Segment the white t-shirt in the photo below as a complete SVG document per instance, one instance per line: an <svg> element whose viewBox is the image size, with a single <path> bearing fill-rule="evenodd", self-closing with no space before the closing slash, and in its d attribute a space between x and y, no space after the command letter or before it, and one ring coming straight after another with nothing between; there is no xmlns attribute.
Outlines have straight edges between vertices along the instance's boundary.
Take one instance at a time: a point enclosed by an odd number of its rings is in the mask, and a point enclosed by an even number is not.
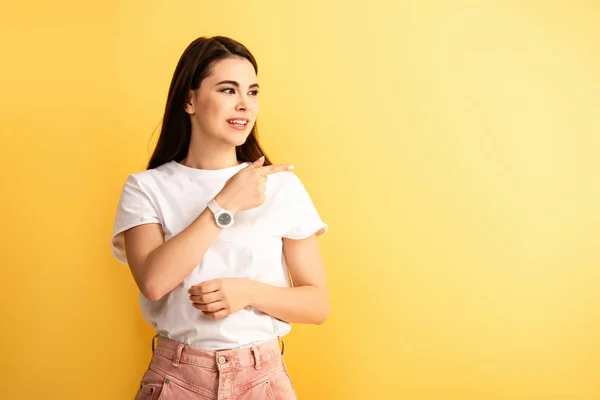
<svg viewBox="0 0 600 400"><path fill-rule="evenodd" d="M280 287L290 287L290 281L282 249L282 238L301 239L316 233L319 237L327 231L327 225L322 221L300 179L290 171L270 174L266 186L266 201L262 206L236 213L234 225L221 231L200 262L187 278L159 301L150 301L140 293L140 303L143 316L158 334L183 343L210 350L220 350L244 347L274 339L290 332L290 325L249 306L222 319L215 320L207 317L199 310L193 307L187 290L192 286L210 279L232 277L247 278ZM222 189L227 180L250 163L218 170L201 170L170 161L157 168L129 175L123 187L116 214L111 245L112 252L119 262L127 263L124 241L124 231L141 224L156 223L162 226L165 242L190 225L206 207L208 202Z"/></svg>

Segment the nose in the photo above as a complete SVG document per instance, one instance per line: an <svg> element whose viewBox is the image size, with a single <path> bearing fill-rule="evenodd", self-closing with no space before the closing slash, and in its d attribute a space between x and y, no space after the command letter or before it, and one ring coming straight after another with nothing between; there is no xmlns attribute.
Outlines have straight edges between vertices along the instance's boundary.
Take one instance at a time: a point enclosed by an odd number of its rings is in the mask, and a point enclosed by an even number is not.
<svg viewBox="0 0 600 400"><path fill-rule="evenodd" d="M236 106L236 111L248 111L249 109L248 100L244 95L240 95Z"/></svg>
<svg viewBox="0 0 600 400"><path fill-rule="evenodd" d="M243 101L241 101L237 103L236 107L236 111L247 111L248 109L248 107L247 102Z"/></svg>

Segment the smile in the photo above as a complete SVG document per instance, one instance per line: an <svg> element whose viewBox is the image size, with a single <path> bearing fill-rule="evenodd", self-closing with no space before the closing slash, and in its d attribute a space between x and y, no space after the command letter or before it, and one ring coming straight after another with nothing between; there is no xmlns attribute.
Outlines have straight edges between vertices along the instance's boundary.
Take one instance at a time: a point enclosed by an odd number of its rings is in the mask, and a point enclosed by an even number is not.
<svg viewBox="0 0 600 400"><path fill-rule="evenodd" d="M241 131L245 130L250 121L248 119L242 118L237 118L233 119L228 119L227 121L230 127L237 130Z"/></svg>
<svg viewBox="0 0 600 400"><path fill-rule="evenodd" d="M226 121L230 124L242 126L246 126L247 125L249 121L245 119L230 119Z"/></svg>

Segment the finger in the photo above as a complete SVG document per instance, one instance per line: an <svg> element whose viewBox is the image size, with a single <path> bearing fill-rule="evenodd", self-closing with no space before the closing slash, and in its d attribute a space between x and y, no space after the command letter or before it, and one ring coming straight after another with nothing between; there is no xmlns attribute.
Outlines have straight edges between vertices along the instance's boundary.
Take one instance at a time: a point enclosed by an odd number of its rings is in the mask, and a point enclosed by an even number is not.
<svg viewBox="0 0 600 400"><path fill-rule="evenodd" d="M215 312L204 312L203 310L204 315L212 319L218 319L223 318L229 315L229 311L225 309L220 310Z"/></svg>
<svg viewBox="0 0 600 400"><path fill-rule="evenodd" d="M263 165L265 160L265 156L263 156L258 159L242 170L247 170L252 169L259 168Z"/></svg>
<svg viewBox="0 0 600 400"><path fill-rule="evenodd" d="M288 171L292 170L294 167L293 165L285 164L278 164L276 165L271 165L263 167L260 168L260 174L263 175L267 175L279 172Z"/></svg>
<svg viewBox="0 0 600 400"><path fill-rule="evenodd" d="M189 297L192 302L198 304L207 304L212 303L218 301L222 299L222 293L221 291L212 292L212 293L197 295L190 295Z"/></svg>
<svg viewBox="0 0 600 400"><path fill-rule="evenodd" d="M193 295L204 295L216 292L220 289L213 284L208 285L202 284L201 285L197 285L193 287L192 287L188 290L188 294Z"/></svg>
<svg viewBox="0 0 600 400"><path fill-rule="evenodd" d="M199 284L191 287L188 291L189 294L199 295L206 294L218 291L220 288L220 282L219 278L214 280L206 281Z"/></svg>
<svg viewBox="0 0 600 400"><path fill-rule="evenodd" d="M202 311L209 312L213 313L227 308L225 302L221 301L217 301L209 304L201 304L193 303L192 305L196 308Z"/></svg>

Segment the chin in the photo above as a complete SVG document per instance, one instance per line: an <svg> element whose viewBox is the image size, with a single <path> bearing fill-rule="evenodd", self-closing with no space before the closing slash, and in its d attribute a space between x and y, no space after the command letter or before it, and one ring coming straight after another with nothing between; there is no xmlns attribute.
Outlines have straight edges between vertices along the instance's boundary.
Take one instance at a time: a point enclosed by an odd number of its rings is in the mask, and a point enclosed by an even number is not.
<svg viewBox="0 0 600 400"><path fill-rule="evenodd" d="M249 134L248 134L242 133L244 134L232 135L227 135L224 139L227 143L236 146L240 146L244 144L247 140L249 136Z"/></svg>
<svg viewBox="0 0 600 400"><path fill-rule="evenodd" d="M224 138L223 142L230 146L237 147L242 145L246 142L247 138L247 136L246 136L242 138L234 138L230 137L228 138Z"/></svg>

